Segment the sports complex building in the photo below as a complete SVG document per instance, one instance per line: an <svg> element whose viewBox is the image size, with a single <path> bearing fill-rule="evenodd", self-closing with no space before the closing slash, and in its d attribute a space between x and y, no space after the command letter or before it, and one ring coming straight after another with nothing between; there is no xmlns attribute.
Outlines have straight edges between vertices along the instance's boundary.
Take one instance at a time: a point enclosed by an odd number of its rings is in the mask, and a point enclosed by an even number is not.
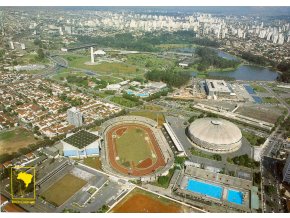
<svg viewBox="0 0 290 218"><path fill-rule="evenodd" d="M196 146L209 152L216 153L227 153L237 151L241 147L242 143L242 134L239 128L234 124L226 120L217 118L202 118L196 120L192 122L188 128L187 134L188 136Z"/></svg>
<svg viewBox="0 0 290 218"><path fill-rule="evenodd" d="M260 204L258 194L258 187L253 186L251 180L234 177L224 174L217 173L213 172L194 166L187 165L184 172L179 177L174 188L176 190L176 194L183 196L187 196L187 198L191 198L204 201L209 203L213 202L217 205L224 205L228 207L237 209L241 212L252 212L258 209Z"/></svg>
<svg viewBox="0 0 290 218"><path fill-rule="evenodd" d="M102 126L102 133L103 139L102 148L104 148L101 157L104 170L110 172L126 177L132 178L133 177L142 177L143 180L155 180L156 175L166 175L173 164L174 161L173 154L162 132L155 121L150 119L138 116L121 116L105 122Z"/></svg>
<svg viewBox="0 0 290 218"><path fill-rule="evenodd" d="M72 134L68 134L66 138L62 140L63 148L63 152L64 156L69 157L74 157L83 158L83 157L99 155L100 137L97 135L93 133L88 132L84 130Z"/></svg>

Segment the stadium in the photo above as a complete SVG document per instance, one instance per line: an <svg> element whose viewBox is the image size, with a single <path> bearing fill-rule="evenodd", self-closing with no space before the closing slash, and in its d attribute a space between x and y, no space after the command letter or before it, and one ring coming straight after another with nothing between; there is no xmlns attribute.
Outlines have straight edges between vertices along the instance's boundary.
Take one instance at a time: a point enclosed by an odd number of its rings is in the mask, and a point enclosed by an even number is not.
<svg viewBox="0 0 290 218"><path fill-rule="evenodd" d="M165 174L173 163L173 155L165 138L160 129L157 128L157 123L153 120L147 118L136 116L121 116L108 121L103 126L103 135L105 152L102 156L102 163L107 163L107 167L103 167L103 168L126 177L141 177L159 174L157 175Z"/></svg>
<svg viewBox="0 0 290 218"><path fill-rule="evenodd" d="M234 124L226 120L217 118L201 118L203 119L198 119L191 123L192 124L188 127L187 134L188 136L195 145L200 148L209 152L216 153L228 153L236 151L241 147L242 143L242 135L240 129Z"/></svg>
<svg viewBox="0 0 290 218"><path fill-rule="evenodd" d="M83 158L83 157L99 155L99 149L100 137L95 134L88 132L84 130L82 130L78 132L73 134L68 134L66 138L62 140L63 148L63 152L64 156L69 157L74 157Z"/></svg>

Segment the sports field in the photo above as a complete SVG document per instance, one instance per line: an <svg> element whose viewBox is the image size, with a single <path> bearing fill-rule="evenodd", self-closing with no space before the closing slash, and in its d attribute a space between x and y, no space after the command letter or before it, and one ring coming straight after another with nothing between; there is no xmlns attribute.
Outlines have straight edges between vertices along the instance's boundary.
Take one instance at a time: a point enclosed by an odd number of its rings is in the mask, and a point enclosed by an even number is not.
<svg viewBox="0 0 290 218"><path fill-rule="evenodd" d="M155 138L154 134L150 128L140 124L134 124L128 123L114 126L107 132L106 137L107 142L110 165L116 170L124 174L128 174L136 176L141 176L152 173L160 167L165 166L165 162L162 154L158 144Z"/></svg>
<svg viewBox="0 0 290 218"><path fill-rule="evenodd" d="M141 190L142 189L135 188L132 192L128 194L125 198L114 207L111 212L116 213L174 213L191 212L192 209L170 200L156 195L152 193Z"/></svg>
<svg viewBox="0 0 290 218"><path fill-rule="evenodd" d="M119 132L123 130L125 131L120 136L116 138L116 150L119 157L119 160L122 165L127 166L134 165L138 165L140 162L149 158L155 159L156 158L152 156L150 145L150 139L148 135L143 129L134 127L129 127L127 128L119 129ZM116 130L116 134L118 134L118 130Z"/></svg>
<svg viewBox="0 0 290 218"><path fill-rule="evenodd" d="M44 192L43 192L41 196L45 198L45 200L46 200L57 206L61 205L71 197L81 188L87 183L86 181L79 178L71 174L66 174L66 175L56 182L51 186Z"/></svg>
<svg viewBox="0 0 290 218"><path fill-rule="evenodd" d="M35 143L37 140L34 138L33 133L25 129L21 128L17 128L14 130L8 131L0 133L0 155L7 153L17 152L19 150L17 149L23 148L30 144Z"/></svg>

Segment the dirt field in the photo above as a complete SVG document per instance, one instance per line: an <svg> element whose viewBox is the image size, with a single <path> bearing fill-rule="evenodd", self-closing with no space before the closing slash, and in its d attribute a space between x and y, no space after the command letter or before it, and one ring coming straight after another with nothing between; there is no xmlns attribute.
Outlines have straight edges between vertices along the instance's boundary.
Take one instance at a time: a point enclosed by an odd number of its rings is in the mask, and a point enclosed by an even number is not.
<svg viewBox="0 0 290 218"><path fill-rule="evenodd" d="M7 153L17 152L18 150L19 149L28 146L28 145L36 142L38 140L34 139L33 133L25 129L21 128L17 128L14 130L8 131L1 133L0 134L0 155Z"/></svg>
<svg viewBox="0 0 290 218"><path fill-rule="evenodd" d="M85 162L82 162L86 165L98 170L102 170L102 167L101 162L99 157L88 157L83 160Z"/></svg>
<svg viewBox="0 0 290 218"><path fill-rule="evenodd" d="M259 107L255 108L251 107L239 107L236 113L246 116L261 120L266 122L275 123L279 116L280 111L278 110L277 109L275 113L273 110L275 109L270 109Z"/></svg>
<svg viewBox="0 0 290 218"><path fill-rule="evenodd" d="M61 205L77 192L80 188L84 186L87 182L71 174L67 174L47 189L42 195L45 199L46 200L56 205L56 206L60 206Z"/></svg>
<svg viewBox="0 0 290 218"><path fill-rule="evenodd" d="M175 213L190 212L191 209L168 199L163 198L148 192L146 192L140 189L135 188L132 192L125 197L121 202L115 206L112 210L113 213Z"/></svg>

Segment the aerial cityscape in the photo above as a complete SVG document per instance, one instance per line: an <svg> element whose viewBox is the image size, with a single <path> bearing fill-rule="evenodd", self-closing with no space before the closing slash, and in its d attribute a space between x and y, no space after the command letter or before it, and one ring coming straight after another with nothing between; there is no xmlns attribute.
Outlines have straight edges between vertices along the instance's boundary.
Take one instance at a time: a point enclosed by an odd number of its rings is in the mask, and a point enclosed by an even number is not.
<svg viewBox="0 0 290 218"><path fill-rule="evenodd" d="M0 202L1 212L64 213L290 213L290 7L100 7L67 7L0 7Z"/></svg>

